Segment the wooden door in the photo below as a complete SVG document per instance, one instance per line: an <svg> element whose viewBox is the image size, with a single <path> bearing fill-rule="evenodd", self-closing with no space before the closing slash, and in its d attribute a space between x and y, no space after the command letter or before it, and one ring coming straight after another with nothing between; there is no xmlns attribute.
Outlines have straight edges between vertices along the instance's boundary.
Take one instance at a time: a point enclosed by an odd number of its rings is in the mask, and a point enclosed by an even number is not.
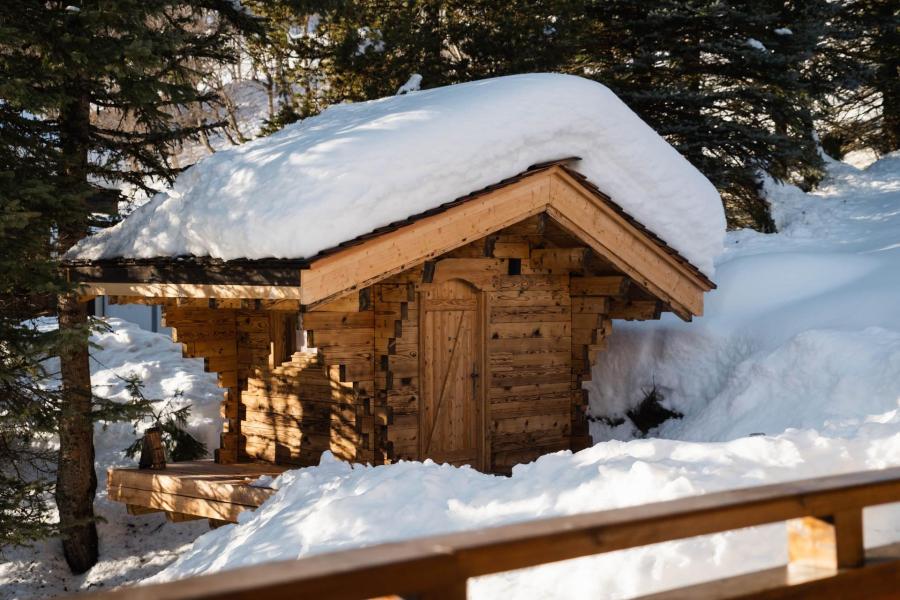
<svg viewBox="0 0 900 600"><path fill-rule="evenodd" d="M438 284L431 285L420 294L420 400L419 439L421 459L429 458L441 463L446 462L458 465L468 464L479 469L483 469L483 405L481 363L482 350L481 311L480 292L464 281L451 280Z"/></svg>

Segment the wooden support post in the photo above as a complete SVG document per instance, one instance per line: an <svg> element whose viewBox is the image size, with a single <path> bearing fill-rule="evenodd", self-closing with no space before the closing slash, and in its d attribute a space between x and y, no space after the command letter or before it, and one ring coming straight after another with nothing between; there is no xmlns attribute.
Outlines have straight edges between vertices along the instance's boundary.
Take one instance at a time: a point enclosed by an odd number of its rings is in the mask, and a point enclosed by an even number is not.
<svg viewBox="0 0 900 600"><path fill-rule="evenodd" d="M835 513L833 516L823 518L809 517L788 521L789 565L833 570L860 567L864 562L862 509L855 509Z"/></svg>

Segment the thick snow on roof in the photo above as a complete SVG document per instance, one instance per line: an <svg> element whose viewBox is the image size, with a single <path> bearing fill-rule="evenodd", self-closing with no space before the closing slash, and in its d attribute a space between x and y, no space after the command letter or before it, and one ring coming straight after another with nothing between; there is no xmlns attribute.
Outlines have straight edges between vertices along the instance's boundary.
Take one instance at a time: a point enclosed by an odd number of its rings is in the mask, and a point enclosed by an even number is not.
<svg viewBox="0 0 900 600"><path fill-rule="evenodd" d="M709 276L723 243L726 222L718 193L703 176L603 85L579 77L554 74L509 76L405 94L369 102L332 106L317 116L292 125L275 134L208 157L180 176L171 190L160 193L118 225L82 241L67 256L74 259L135 258L188 255L222 258L306 258L388 223L405 218L520 173L532 164L573 155L583 158L575 166L605 193Z"/></svg>

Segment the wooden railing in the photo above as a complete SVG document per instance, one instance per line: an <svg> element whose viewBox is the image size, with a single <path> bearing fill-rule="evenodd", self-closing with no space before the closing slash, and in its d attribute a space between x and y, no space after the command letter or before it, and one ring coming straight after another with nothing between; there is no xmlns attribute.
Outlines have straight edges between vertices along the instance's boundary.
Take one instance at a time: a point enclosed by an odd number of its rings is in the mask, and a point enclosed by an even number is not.
<svg viewBox="0 0 900 600"><path fill-rule="evenodd" d="M862 509L869 506L900 502L900 467L722 492L633 507L539 520L473 531L429 537L249 567L157 585L132 587L89 596L98 599L160 600L241 599L360 599L393 594L423 600L464 599L469 578L645 545L788 520L789 565L658 594L651 598L900 598L900 543L864 551Z"/></svg>

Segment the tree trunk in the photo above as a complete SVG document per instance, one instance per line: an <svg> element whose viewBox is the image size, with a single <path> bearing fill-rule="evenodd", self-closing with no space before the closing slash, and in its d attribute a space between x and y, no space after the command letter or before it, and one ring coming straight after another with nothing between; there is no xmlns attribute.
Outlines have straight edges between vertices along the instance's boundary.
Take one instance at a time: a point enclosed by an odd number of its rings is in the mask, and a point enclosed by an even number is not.
<svg viewBox="0 0 900 600"><path fill-rule="evenodd" d="M59 454L56 489L56 502L58 507L63 548L66 560L73 573L84 573L98 561L98 537L94 515L93 505L97 484L94 461L92 402L87 336L85 332L84 342L73 346L60 357L63 399L63 407L59 425ZM58 308L60 330L87 328L87 304L79 301L75 293L60 297Z"/></svg>
<svg viewBox="0 0 900 600"><path fill-rule="evenodd" d="M59 331L70 336L60 357L62 388L62 403L59 427L59 456L57 472L56 495L64 555L71 570L76 574L85 572L98 561L98 537L93 507L97 481L94 465L92 398L89 361L87 304L79 300L77 293L73 292L58 298ZM64 252L87 233L87 206L85 199L90 190L88 182L88 150L90 142L90 101L87 93L72 93L73 99L61 111L59 121L63 173L70 184L74 202L80 210L73 210L73 217L59 226L60 253Z"/></svg>

